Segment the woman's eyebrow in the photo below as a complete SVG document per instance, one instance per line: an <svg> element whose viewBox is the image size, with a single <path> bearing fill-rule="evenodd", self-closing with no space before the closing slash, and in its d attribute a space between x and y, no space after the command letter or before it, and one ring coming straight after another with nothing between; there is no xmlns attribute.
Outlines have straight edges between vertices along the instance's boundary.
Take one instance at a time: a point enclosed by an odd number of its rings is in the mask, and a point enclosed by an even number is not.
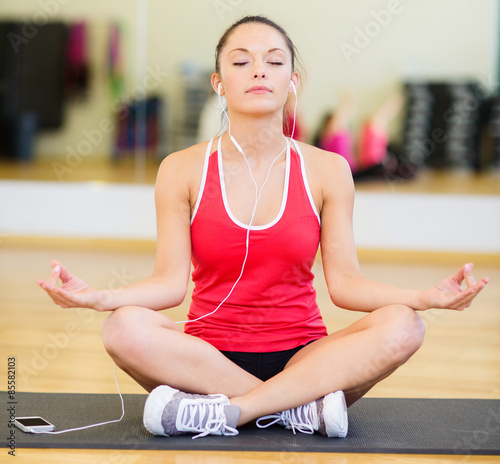
<svg viewBox="0 0 500 464"><path fill-rule="evenodd" d="M236 48L230 51L229 54L233 53L238 51L246 53L250 53L251 52L247 49L243 48L238 47L240 48ZM285 53L283 49L275 47L277 48L268 49L268 53L274 53L272 52L278 51L284 53Z"/></svg>
<svg viewBox="0 0 500 464"><path fill-rule="evenodd" d="M246 53L250 53L249 50L248 50L244 48L236 48L232 50L228 53L230 54L234 52L237 52L238 51Z"/></svg>

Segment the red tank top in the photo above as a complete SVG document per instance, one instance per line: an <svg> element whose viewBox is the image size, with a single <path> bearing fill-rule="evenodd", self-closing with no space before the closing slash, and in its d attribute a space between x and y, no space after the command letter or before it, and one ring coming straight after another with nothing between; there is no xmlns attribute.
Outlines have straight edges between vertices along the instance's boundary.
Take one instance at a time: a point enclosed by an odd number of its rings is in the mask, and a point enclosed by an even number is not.
<svg viewBox="0 0 500 464"><path fill-rule="evenodd" d="M249 252L242 277L227 300L215 313L196 321L186 323L185 332L205 340L221 351L268 352L291 349L322 337L327 334L316 300L312 270L320 239L320 219L313 202L305 174L304 161L296 144L297 152L288 148L286 158L286 174L282 205L277 217L267 225L251 227L249 238ZM210 155L212 142L208 145L200 190L191 223L192 259L194 267L192 278L195 284L188 319L193 320L213 311L228 294L240 274L246 251L245 245L248 226L237 220L230 211L225 192L220 139L218 149Z"/></svg>

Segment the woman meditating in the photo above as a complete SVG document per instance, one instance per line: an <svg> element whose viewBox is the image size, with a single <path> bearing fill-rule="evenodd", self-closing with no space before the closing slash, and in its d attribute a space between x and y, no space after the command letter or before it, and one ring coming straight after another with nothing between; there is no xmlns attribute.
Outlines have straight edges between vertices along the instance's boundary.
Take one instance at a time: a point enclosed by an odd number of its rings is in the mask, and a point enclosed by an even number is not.
<svg viewBox="0 0 500 464"><path fill-rule="evenodd" d="M156 435L198 434L236 435L240 426L255 420L262 428L274 422L296 431L343 438L348 430L347 408L404 363L420 348L424 338L424 325L417 312L433 308L465 309L488 283L488 277L475 282L470 262L431 288L419 291L399 288L364 278L358 263L352 228L354 189L348 162L340 156L283 136L283 109L288 96L294 94L299 83L294 45L282 27L262 16L249 16L235 23L224 34L217 45L215 71L210 79L228 117L228 130L220 137L169 155L161 164L156 182L157 250L155 269L150 277L117 290L95 290L70 272L59 262L53 260L51 277L38 283L61 307L86 307L111 312L103 327L103 343L116 364L149 392L144 411L144 425ZM367 313L364 317L339 331L328 333L315 298L312 267L319 247L330 298L337 307ZM194 288L185 329L168 317L168 309L180 305L186 296L192 263Z"/></svg>

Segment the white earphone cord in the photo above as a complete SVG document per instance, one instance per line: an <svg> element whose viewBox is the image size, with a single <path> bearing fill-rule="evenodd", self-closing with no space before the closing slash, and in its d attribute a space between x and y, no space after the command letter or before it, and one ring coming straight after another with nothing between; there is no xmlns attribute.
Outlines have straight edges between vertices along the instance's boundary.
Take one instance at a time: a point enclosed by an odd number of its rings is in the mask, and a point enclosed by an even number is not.
<svg viewBox="0 0 500 464"><path fill-rule="evenodd" d="M289 144L288 139L286 145L274 159L268 170L266 178L259 190L251 169L251 167L243 150L231 134L230 127L232 126L228 115L222 104L220 90L221 85L219 83L219 89L218 94L219 104L228 121L228 132L230 139L237 149L243 156L248 167L250 176L255 188L255 197L256 199L253 208L250 222L247 228L246 241L246 248L245 255L240 273L228 294L213 311L194 319L176 322L177 324L194 322L214 314L228 299L241 279L246 265L249 249L249 238L251 226L252 226L256 211L263 189L269 178L272 167L286 149L288 148ZM295 116L294 118L294 128L292 132L292 136L295 128ZM295 92L295 86L293 86L294 90Z"/></svg>
<svg viewBox="0 0 500 464"><path fill-rule="evenodd" d="M297 91L294 83L291 80L291 85L293 89L295 97L294 112L293 122L293 126L292 131L290 137L291 138L293 139L294 134L296 125L296 116L298 100L297 95Z"/></svg>
<svg viewBox="0 0 500 464"><path fill-rule="evenodd" d="M114 368L114 373L115 381L118 391L121 402L122 413L120 418L118 419L103 422L89 425L80 427L73 428L59 431L34 431L31 433L38 434L52 434L52 435L65 433L70 432L83 430L87 429L108 424L120 422L123 418L125 414L124 403L123 397L120 390L117 378L117 367L115 363Z"/></svg>

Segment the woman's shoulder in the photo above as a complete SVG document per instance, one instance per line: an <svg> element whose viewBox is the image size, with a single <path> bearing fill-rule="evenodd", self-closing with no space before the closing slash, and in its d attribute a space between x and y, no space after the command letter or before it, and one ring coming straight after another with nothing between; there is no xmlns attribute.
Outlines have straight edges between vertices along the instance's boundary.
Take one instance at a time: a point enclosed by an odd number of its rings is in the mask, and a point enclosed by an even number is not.
<svg viewBox="0 0 500 464"><path fill-rule="evenodd" d="M205 155L209 141L204 141L206 142L199 143L184 149L171 153L162 160L161 165L166 165L167 167L174 166L174 165L178 168L185 165L189 167L193 167L193 163L202 162L203 164Z"/></svg>
<svg viewBox="0 0 500 464"><path fill-rule="evenodd" d="M162 161L159 168L158 175L158 179L174 176L183 182L187 182L194 177L197 177L203 170L205 156L208 146L209 141L206 141L172 153L166 156Z"/></svg>
<svg viewBox="0 0 500 464"><path fill-rule="evenodd" d="M302 142L297 142L298 146L303 157L306 170L319 179L323 179L326 178L332 180L332 176L343 178L347 180L352 180L352 174L347 160L339 154L324 150L309 144Z"/></svg>
<svg viewBox="0 0 500 464"><path fill-rule="evenodd" d="M323 208L326 202L330 200L335 200L345 201L352 198L354 194L354 187L351 170L347 162L341 155L320 149L314 146L301 142L297 142L300 151L304 160L305 172L310 189L318 211L323 215Z"/></svg>

